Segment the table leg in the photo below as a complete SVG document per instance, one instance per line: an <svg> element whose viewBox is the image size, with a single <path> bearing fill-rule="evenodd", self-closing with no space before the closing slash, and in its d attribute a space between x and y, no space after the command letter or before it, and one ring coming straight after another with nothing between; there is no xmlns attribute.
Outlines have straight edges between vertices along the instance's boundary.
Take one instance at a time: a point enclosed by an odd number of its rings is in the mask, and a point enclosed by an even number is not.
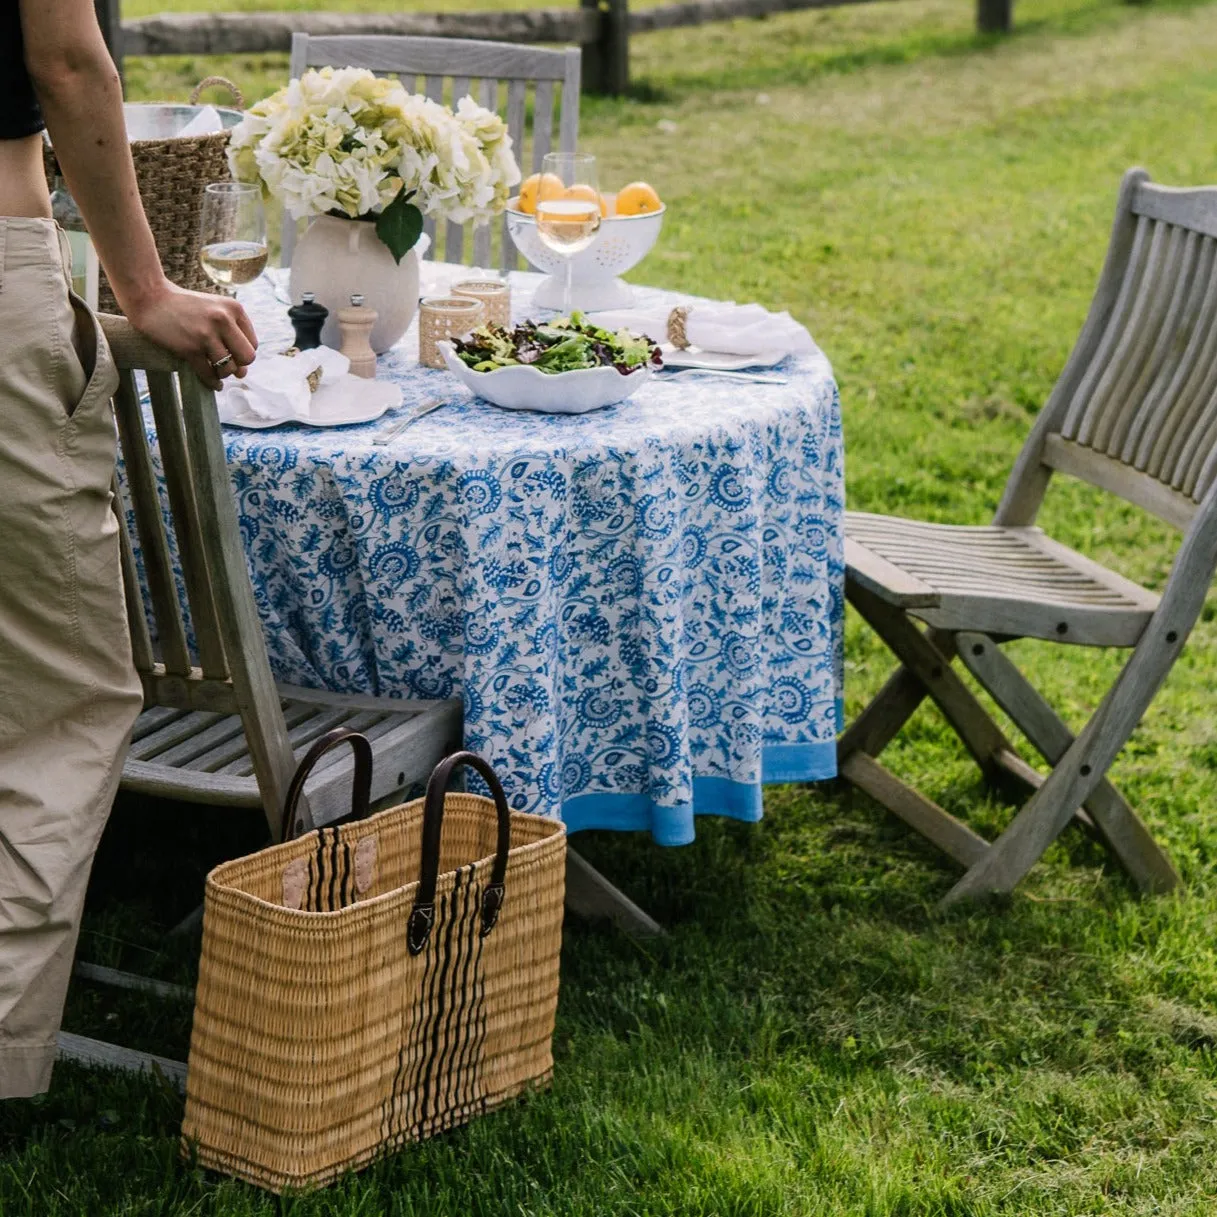
<svg viewBox="0 0 1217 1217"><path fill-rule="evenodd" d="M611 883L568 845L567 854L565 903L567 910L580 916L595 919L605 918L611 920L619 929L641 936L662 936L667 932L648 914Z"/></svg>

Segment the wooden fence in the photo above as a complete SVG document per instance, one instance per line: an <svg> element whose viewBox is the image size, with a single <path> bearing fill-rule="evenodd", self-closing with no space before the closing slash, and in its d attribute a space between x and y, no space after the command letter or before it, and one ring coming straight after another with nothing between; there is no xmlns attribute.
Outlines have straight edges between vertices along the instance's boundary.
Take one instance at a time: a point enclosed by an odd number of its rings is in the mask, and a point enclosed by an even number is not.
<svg viewBox="0 0 1217 1217"><path fill-rule="evenodd" d="M627 0L580 0L580 7L548 8L523 11L406 12L356 13L330 12L199 12L171 13L128 21L120 20L119 0L94 0L103 31L121 71L123 56L253 54L288 51L294 30L314 35L377 34L478 38L504 42L576 44L582 48L584 89L591 92L620 96L629 88L629 38L650 32L743 18L761 18L780 12L843 6L868 0L674 0L630 12ZM1010 29L1012 0L977 0L977 24L983 33Z"/></svg>

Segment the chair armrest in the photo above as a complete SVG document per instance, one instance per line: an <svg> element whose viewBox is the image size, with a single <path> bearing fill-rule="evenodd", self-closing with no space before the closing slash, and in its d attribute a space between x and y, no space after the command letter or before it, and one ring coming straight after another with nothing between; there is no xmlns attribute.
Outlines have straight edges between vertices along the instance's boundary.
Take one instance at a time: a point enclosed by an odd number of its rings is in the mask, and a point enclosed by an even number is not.
<svg viewBox="0 0 1217 1217"><path fill-rule="evenodd" d="M188 364L142 335L125 317L111 314L99 313L97 317L117 365L121 369L137 369L172 372L191 372Z"/></svg>

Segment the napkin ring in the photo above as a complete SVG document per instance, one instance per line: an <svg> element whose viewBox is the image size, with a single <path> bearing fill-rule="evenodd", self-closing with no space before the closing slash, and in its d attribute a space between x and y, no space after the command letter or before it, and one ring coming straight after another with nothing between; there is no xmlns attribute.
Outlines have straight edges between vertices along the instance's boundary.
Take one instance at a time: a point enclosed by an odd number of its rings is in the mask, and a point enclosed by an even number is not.
<svg viewBox="0 0 1217 1217"><path fill-rule="evenodd" d="M323 370L319 366L306 376L306 380L309 387L310 393L314 393L318 390L323 376ZM282 352L283 356L288 357L294 357L300 354L300 349L293 345Z"/></svg>
<svg viewBox="0 0 1217 1217"><path fill-rule="evenodd" d="M687 349L690 345L688 340L686 327L689 310L686 306L677 306L672 309L668 316L667 323L667 335L670 342L679 349Z"/></svg>

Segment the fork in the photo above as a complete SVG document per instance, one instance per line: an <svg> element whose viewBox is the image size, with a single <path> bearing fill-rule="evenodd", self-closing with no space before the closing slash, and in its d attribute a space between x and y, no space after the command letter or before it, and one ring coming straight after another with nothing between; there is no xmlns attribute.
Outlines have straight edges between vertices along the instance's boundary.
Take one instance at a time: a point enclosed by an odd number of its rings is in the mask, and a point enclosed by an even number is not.
<svg viewBox="0 0 1217 1217"><path fill-rule="evenodd" d="M413 408L393 426L375 437L373 441L374 445L386 445L414 422L448 403L443 399L433 399L426 402L421 406Z"/></svg>
<svg viewBox="0 0 1217 1217"><path fill-rule="evenodd" d="M718 377L758 384L784 385L788 382L786 377L756 374L743 371L735 371L723 369L688 367L662 373L661 380L668 381L684 376Z"/></svg>

